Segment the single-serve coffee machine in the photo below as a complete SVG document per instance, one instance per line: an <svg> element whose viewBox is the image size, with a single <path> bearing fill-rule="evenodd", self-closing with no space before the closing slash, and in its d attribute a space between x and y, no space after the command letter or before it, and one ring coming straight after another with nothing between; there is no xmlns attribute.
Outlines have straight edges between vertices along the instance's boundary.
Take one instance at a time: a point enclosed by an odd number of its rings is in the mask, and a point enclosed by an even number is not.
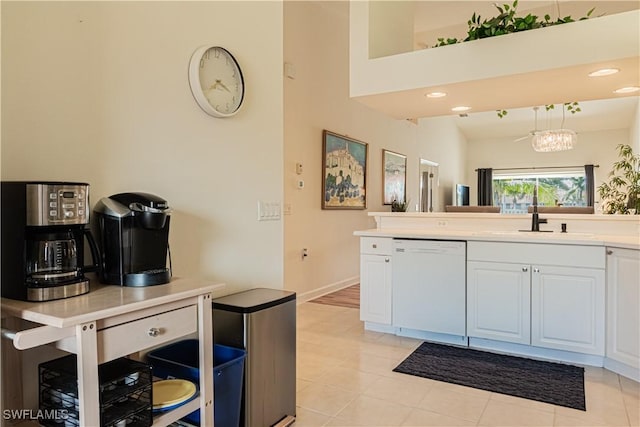
<svg viewBox="0 0 640 427"><path fill-rule="evenodd" d="M89 185L85 183L63 182L21 182L2 181L1 186L1 263L2 297L27 301L46 301L71 297L87 293L90 289L85 273L97 270L99 263L99 255L97 247L87 226L89 222ZM84 242L86 236L93 260L93 265L84 266Z"/></svg>
<svg viewBox="0 0 640 427"><path fill-rule="evenodd" d="M152 194L135 192L116 194L100 200L93 209L97 219L99 242L102 255L101 282L108 284L137 287L157 285L168 283L171 278L171 259L168 240L169 236L170 210L166 201ZM167 269L167 259L170 265Z"/></svg>

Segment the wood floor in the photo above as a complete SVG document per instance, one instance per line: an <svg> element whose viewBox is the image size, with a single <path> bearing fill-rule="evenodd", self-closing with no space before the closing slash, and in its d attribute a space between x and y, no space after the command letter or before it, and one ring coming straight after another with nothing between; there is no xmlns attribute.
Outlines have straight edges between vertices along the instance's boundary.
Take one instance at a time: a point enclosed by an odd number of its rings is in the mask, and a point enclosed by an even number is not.
<svg viewBox="0 0 640 427"><path fill-rule="evenodd" d="M309 302L321 304L345 307L358 309L360 306L360 285L357 284L323 296L310 301Z"/></svg>

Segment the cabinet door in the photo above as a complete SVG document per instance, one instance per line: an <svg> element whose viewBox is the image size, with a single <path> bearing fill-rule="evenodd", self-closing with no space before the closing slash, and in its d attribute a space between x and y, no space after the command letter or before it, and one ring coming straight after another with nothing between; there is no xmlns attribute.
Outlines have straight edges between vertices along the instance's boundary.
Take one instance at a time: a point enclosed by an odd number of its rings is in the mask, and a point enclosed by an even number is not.
<svg viewBox="0 0 640 427"><path fill-rule="evenodd" d="M530 344L530 279L529 266L517 264L468 261L467 266L467 330L468 336L525 344Z"/></svg>
<svg viewBox="0 0 640 427"><path fill-rule="evenodd" d="M634 250L612 248L608 251L607 266L607 357L614 359L636 369L640 368L640 251Z"/></svg>
<svg viewBox="0 0 640 427"><path fill-rule="evenodd" d="M373 255L361 254L360 277L360 320L389 325L391 324L391 306L392 302L391 285L391 257L383 255Z"/></svg>
<svg viewBox="0 0 640 427"><path fill-rule="evenodd" d="M604 270L567 267L543 266L533 266L532 275L532 288L531 321L532 345L536 346L604 356L604 305L605 291Z"/></svg>

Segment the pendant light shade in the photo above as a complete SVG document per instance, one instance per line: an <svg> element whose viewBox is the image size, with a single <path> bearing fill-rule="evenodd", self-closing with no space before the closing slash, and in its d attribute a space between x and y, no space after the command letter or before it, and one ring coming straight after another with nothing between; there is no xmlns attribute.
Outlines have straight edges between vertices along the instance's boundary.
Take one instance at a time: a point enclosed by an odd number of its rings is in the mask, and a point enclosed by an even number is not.
<svg viewBox="0 0 640 427"><path fill-rule="evenodd" d="M577 142L577 133L568 129L557 129L555 130L551 130L539 131L534 134L531 141L533 149L538 152L552 152L563 151L573 149Z"/></svg>

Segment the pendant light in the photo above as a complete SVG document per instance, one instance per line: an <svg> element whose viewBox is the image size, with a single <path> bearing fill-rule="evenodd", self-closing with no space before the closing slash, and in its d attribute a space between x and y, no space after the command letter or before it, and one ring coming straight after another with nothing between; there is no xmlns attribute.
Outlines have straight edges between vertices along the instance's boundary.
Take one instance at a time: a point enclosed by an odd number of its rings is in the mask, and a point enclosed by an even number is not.
<svg viewBox="0 0 640 427"><path fill-rule="evenodd" d="M565 114L565 107L563 103L561 128L553 130L546 130L535 132L531 141L533 149L538 152L558 152L573 149L577 143L577 135L575 131L564 128Z"/></svg>

